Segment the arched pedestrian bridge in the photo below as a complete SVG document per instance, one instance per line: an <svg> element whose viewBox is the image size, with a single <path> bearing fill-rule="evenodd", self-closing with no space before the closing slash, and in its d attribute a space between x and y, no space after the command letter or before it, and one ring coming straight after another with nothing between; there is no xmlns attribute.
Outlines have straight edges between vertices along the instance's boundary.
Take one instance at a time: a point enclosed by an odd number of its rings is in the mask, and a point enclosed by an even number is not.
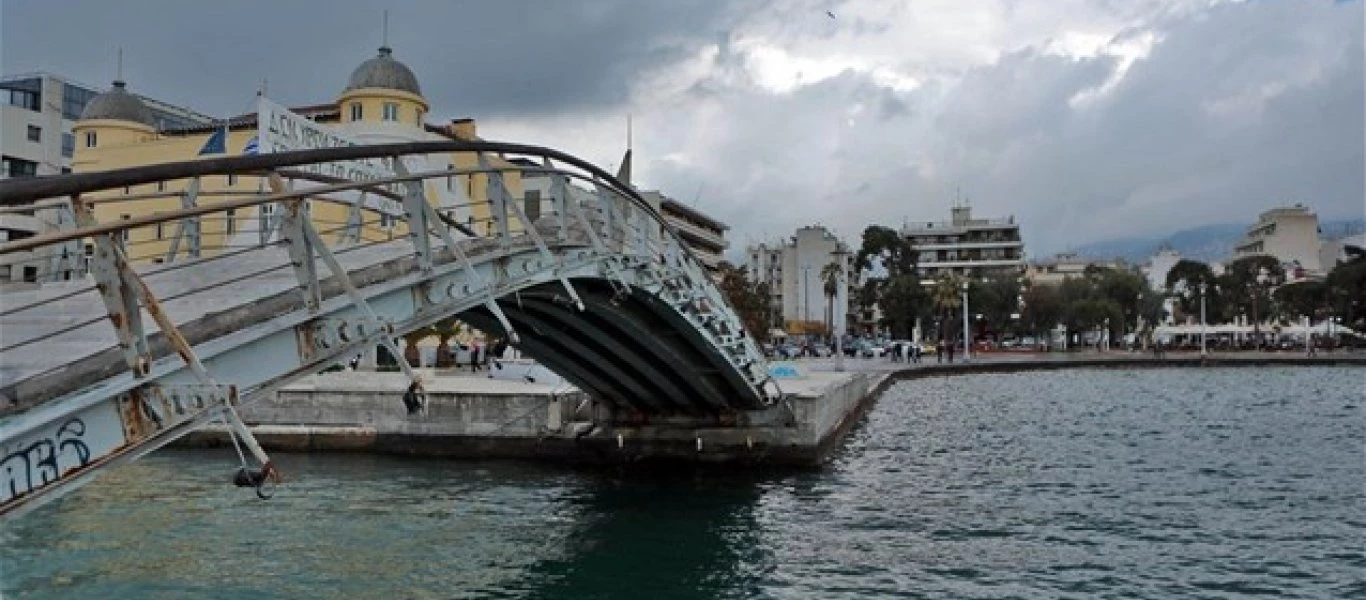
<svg viewBox="0 0 1366 600"><path fill-rule="evenodd" d="M400 357L395 338L455 315L487 332L499 335L623 415L638 419L677 415L722 419L775 406L782 393L768 377L765 359L721 294L657 211L628 186L582 160L552 150L503 143L451 141L350 147L202 160L95 173L0 181L0 211L45 216L61 230L0 244L0 258L13 269L30 266L49 281L33 289L0 291L0 514L18 514L96 474L101 468L148 453L215 417L228 422L270 474L272 468L232 408L381 345ZM359 182L319 175L318 166L378 159L393 162L390 176ZM101 222L96 216L104 206L161 199L176 202L173 208ZM476 167L421 170L419 157L457 152L478 156ZM211 183L230 177L260 177L259 192L214 195ZM464 187L460 202L433 203L429 189ZM403 364L416 383L393 397L421 398L420 380ZM509 189L512 181L538 192L515 199ZM420 428L422 410L408 417Z"/></svg>

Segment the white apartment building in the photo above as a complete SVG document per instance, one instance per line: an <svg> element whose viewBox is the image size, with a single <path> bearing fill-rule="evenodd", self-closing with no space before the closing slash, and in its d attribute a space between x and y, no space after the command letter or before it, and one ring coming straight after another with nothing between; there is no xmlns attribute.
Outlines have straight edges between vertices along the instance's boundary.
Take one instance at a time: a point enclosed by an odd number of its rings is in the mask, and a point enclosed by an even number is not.
<svg viewBox="0 0 1366 600"><path fill-rule="evenodd" d="M1182 258L1180 253L1168 246L1163 245L1150 259L1147 264L1142 267L1142 271L1147 280L1148 287L1153 290L1166 290L1166 277L1170 271Z"/></svg>
<svg viewBox="0 0 1366 600"><path fill-rule="evenodd" d="M911 243L917 255L917 265L923 284L930 285L940 276L953 276L979 278L991 275L1020 275L1026 271L1024 248L1018 225L1012 217L1001 219L973 219L969 206L953 206L951 210L951 219L946 222L915 221L906 223L901 232Z"/></svg>
<svg viewBox="0 0 1366 600"><path fill-rule="evenodd" d="M827 265L838 264L837 252L843 252L846 263L846 280L852 289L854 253L848 246L823 226L815 225L797 229L792 237L783 242L753 245L746 249L746 265L750 278L757 283L769 283L774 315L779 315L788 333L803 333L816 324L828 324L833 329L848 316L848 302L833 301L826 296L824 280L821 275ZM855 297L851 290L846 293L846 301Z"/></svg>
<svg viewBox="0 0 1366 600"><path fill-rule="evenodd" d="M693 207L688 206L655 190L639 191L640 195L658 209L666 222L677 231L685 246L689 248L710 272L715 272L719 263L724 259L724 253L728 246L725 234L729 226Z"/></svg>
<svg viewBox="0 0 1366 600"><path fill-rule="evenodd" d="M1253 256L1263 255L1274 257L1284 265L1298 264L1306 275L1323 275L1324 269L1319 258L1321 248L1317 215L1311 212L1300 203L1293 206L1273 208L1260 214L1257 222L1248 228L1243 238L1235 244L1233 260Z"/></svg>

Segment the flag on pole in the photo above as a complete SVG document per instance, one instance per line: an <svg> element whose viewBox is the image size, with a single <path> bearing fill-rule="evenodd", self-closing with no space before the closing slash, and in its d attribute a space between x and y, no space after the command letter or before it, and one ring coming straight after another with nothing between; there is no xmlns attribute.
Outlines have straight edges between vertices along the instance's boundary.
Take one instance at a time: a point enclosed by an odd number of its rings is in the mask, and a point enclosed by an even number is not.
<svg viewBox="0 0 1366 600"><path fill-rule="evenodd" d="M204 145L199 152L198 155L226 153L227 126L226 125L216 129L206 141Z"/></svg>
<svg viewBox="0 0 1366 600"><path fill-rule="evenodd" d="M259 154L259 143L258 136L254 136L248 140L243 149L243 154L252 155Z"/></svg>

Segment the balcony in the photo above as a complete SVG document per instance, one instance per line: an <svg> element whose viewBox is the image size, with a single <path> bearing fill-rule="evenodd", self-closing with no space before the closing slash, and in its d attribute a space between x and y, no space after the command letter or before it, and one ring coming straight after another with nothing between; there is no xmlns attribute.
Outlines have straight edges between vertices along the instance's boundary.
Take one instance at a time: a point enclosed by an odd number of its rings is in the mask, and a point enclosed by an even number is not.
<svg viewBox="0 0 1366 600"><path fill-rule="evenodd" d="M1023 248L1024 243L1021 239L1011 241L964 241L949 243L913 243L912 248L916 251L964 250L979 249L1000 249Z"/></svg>
<svg viewBox="0 0 1366 600"><path fill-rule="evenodd" d="M918 263L918 268L923 269L964 268L1025 267L1025 262L1023 258L992 259L978 260L966 259L939 261L923 261Z"/></svg>

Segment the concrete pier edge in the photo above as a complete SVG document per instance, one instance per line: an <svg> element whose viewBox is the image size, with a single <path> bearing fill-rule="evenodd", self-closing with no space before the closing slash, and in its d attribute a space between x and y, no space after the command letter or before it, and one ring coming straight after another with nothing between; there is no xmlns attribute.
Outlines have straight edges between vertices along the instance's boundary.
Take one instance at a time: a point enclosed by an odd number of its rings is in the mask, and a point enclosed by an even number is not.
<svg viewBox="0 0 1366 600"><path fill-rule="evenodd" d="M1182 356L1159 359L1141 357L984 361L949 364L931 364L879 372L849 371L824 387L790 398L796 416L791 423L744 426L611 426L594 428L592 435L572 435L567 432L525 431L518 433L446 433L401 427L390 430L359 424L253 423L253 432L264 447L273 452L355 452L476 459L521 459L578 464L620 465L625 464L820 467L830 460L890 386L918 378L1076 369L1136 369L1286 366L1366 366L1366 355L1341 354L1315 357L1255 356ZM176 444L181 447L226 447L231 443L223 427L210 427L190 434ZM835 403L836 415L817 413L819 403Z"/></svg>

